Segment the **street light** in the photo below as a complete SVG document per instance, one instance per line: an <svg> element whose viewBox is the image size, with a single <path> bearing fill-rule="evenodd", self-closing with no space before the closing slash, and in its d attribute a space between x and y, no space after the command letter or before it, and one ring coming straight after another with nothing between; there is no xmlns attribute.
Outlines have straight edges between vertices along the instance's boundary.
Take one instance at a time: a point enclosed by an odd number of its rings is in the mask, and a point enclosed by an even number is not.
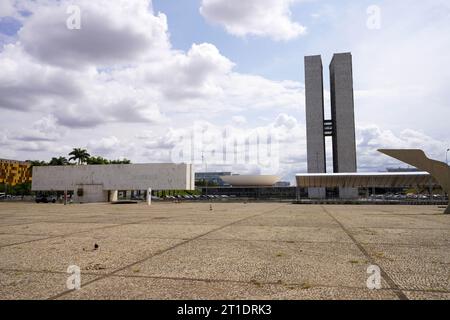
<svg viewBox="0 0 450 320"><path fill-rule="evenodd" d="M205 160L204 156L204 152L202 149L202 161L205 165L205 180L204 178L205 186L205 195L208 195L208 183L209 185L207 170L208 172L207 166L207 162Z"/></svg>
<svg viewBox="0 0 450 320"><path fill-rule="evenodd" d="M448 166L448 154L450 150L450 149L449 147L446 151L446 163ZM446 193L447 199L449 195ZM447 174L450 174L450 171L448 171L449 173Z"/></svg>

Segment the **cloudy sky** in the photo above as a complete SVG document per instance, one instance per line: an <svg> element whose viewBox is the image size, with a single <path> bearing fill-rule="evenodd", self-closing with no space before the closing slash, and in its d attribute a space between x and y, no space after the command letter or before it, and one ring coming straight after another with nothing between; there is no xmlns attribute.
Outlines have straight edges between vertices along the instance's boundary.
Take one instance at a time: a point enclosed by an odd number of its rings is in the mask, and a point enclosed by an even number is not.
<svg viewBox="0 0 450 320"><path fill-rule="evenodd" d="M273 171L292 181L294 172L306 172L306 158L303 55L323 54L327 115L329 107L328 65L334 52L352 52L353 58L358 166L360 171L382 170L400 164L376 152L380 147L422 148L432 157L445 161L445 150L450 147L450 36L450 4L448 0L347 1L313 0L78 0L0 0L0 158L46 160L55 156L65 155L74 147L85 147L93 154L111 158L127 157L134 162L171 162L180 143L187 143L195 130L202 127L204 161L195 157L198 172L208 166L208 170L223 169L243 173L258 173L258 166L244 161L224 164L209 154L212 149L223 150L224 132L230 137L251 140L257 132L270 133L278 147Z"/></svg>

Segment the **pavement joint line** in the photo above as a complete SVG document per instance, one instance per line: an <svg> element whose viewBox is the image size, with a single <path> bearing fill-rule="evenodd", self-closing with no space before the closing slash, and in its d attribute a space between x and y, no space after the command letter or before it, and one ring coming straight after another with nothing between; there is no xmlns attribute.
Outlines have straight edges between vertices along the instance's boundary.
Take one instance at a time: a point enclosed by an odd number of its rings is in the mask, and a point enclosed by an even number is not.
<svg viewBox="0 0 450 320"><path fill-rule="evenodd" d="M200 278L178 277L159 276L141 275L117 275L115 274L110 277L125 278L143 278L163 280L188 281L193 281L213 283L219 283L223 282L227 283L248 284L255 284L251 281L238 280L226 279L208 279ZM361 287L342 285L313 284L311 284L311 288L334 288L357 289L362 289L372 291L366 287ZM262 285L272 285L295 286L301 286L305 284L301 283L293 283L266 281L259 281L258 279L258 283ZM450 293L450 291L446 290L431 289L429 290L408 288L402 290L413 292L413 291L433 293ZM382 288L377 290L393 291L396 289L390 288Z"/></svg>
<svg viewBox="0 0 450 320"><path fill-rule="evenodd" d="M280 240L258 239L238 239L216 238L207 238L203 239L196 239L199 241L225 241L248 242L264 242L287 243L297 243L302 244L300 243L315 244L344 244L342 245L348 244L353 242L335 241L319 241L297 240ZM421 246L412 244L383 243L360 242L363 244L368 245L372 245L395 246L415 248L421 248ZM427 247L439 248L448 246L447 244L435 245L427 244ZM166 239L164 238L153 238L156 239ZM176 238L168 238L171 239L178 239ZM141 239L147 239L145 238L138 238Z"/></svg>
<svg viewBox="0 0 450 320"><path fill-rule="evenodd" d="M3 224L2 223L1 227L12 227L17 226L31 224L35 224L40 222L23 222L25 223L9 224L11 225L5 224L7 225Z"/></svg>
<svg viewBox="0 0 450 320"><path fill-rule="evenodd" d="M42 270L20 269L16 269L0 268L0 272L11 272L30 273L48 274L63 275L68 275L68 273L63 271ZM93 273L88 271L86 272L82 272L82 275L95 276L99 276L105 273Z"/></svg>
<svg viewBox="0 0 450 320"><path fill-rule="evenodd" d="M227 227L249 219L257 217L273 212L286 205L286 203L261 213L249 216L239 219L227 224L211 230L205 233L196 236L187 240L181 242L162 250L160 250L142 259L129 264L123 267L117 269L107 274L105 274L96 279L89 281L82 286L84 287L100 280L113 276L117 273L127 269L151 259L164 253L179 247L196 240L202 237L212 233L223 229ZM55 300L76 290L74 289L70 290L66 290L56 295L50 297L46 300Z"/></svg>
<svg viewBox="0 0 450 320"><path fill-rule="evenodd" d="M48 236L48 234L38 234L32 233L28 234L22 233L12 233L4 232L0 232L0 236L7 235L25 236L30 236L39 237Z"/></svg>
<svg viewBox="0 0 450 320"><path fill-rule="evenodd" d="M348 228L351 229L379 229L396 230L394 229L403 230L448 230L448 228L428 228L410 227L376 227L358 226L352 226Z"/></svg>
<svg viewBox="0 0 450 320"><path fill-rule="evenodd" d="M150 279L163 280L186 281L192 281L212 283L230 283L243 284L256 285L252 280L248 281L241 280L225 279L208 279L200 278L178 277L158 276L136 275L112 275L112 277L123 278L139 278ZM370 290L366 287L359 287L342 285L333 285L319 284L310 284L312 288L338 288L353 289L357 289ZM272 281L261 281L257 280L259 285L265 285L288 286L303 286L305 283L301 283L289 282L291 283ZM382 288L378 290L392 291L392 288ZM441 291L438 292L441 293Z"/></svg>
<svg viewBox="0 0 450 320"><path fill-rule="evenodd" d="M415 221L423 222L424 220L427 221L431 221L428 219L429 215L416 215L412 214L408 215L406 214L402 216L404 217ZM441 222L435 221L436 222L440 224L442 224ZM445 216L443 215L441 214L441 216Z"/></svg>
<svg viewBox="0 0 450 320"><path fill-rule="evenodd" d="M351 238L354 243L358 248L364 255L369 262L374 265L378 265L382 276L391 288L396 294L400 300L409 300L408 298L395 282L380 265L376 263L372 257L367 251L353 236L341 222L333 215L322 205L321 207L323 211L327 213L334 221L339 224L344 232Z"/></svg>
<svg viewBox="0 0 450 320"><path fill-rule="evenodd" d="M162 240L185 240L188 238L172 237L154 237L148 236L150 237L128 237L128 239L144 240L148 239L155 240L161 239ZM25 234L7 233L0 233L0 236L5 235L12 235L25 236L42 237L47 235L39 234ZM63 234L59 234L60 237L71 236L77 237L76 234L72 235ZM86 237L84 236L80 236L80 238ZM41 239L34 239L37 240L43 240Z"/></svg>
<svg viewBox="0 0 450 320"><path fill-rule="evenodd" d="M421 222L425 222L423 221L430 222L434 222L438 224L443 226L444 227L436 228L433 229L448 229L448 223L445 223L448 221L432 221L429 216L425 217L413 217L413 219L415 219ZM443 216L442 213L441 216ZM445 228L446 226L447 228Z"/></svg>
<svg viewBox="0 0 450 320"><path fill-rule="evenodd" d="M411 214L405 213L391 213L387 211L384 211L387 213L380 213L364 214L364 216L385 216L404 217L428 217L443 216L442 213L438 213L428 214L427 213L421 214L409 213Z"/></svg>
<svg viewBox="0 0 450 320"><path fill-rule="evenodd" d="M203 239L196 239L199 241L223 241L246 242L262 242L285 243L296 244L294 243L321 244L347 244L351 242L339 241L323 241L301 240L285 240L263 239L241 239L233 238L235 239L227 238L205 238ZM22 236L43 237L45 238L33 239L30 241L35 241L51 239L53 238L70 236L93 231L89 230L87 231L82 231L72 234L61 234L50 237L45 237L45 234L36 234L14 233L1 233L0 231L0 236L5 235L18 236ZM393 246L400 247L417 248L421 248L421 245L404 243L392 243L368 242L360 241L361 244L368 245ZM188 240L187 238L169 237L153 237L129 237L130 239L145 240L149 239L156 240ZM427 248L436 248L447 247L449 244L426 244ZM5 247L9 246L22 244L28 242L20 242L3 246ZM127 225L125 224L121 224L120 226ZM210 226L216 226L215 224Z"/></svg>
<svg viewBox="0 0 450 320"><path fill-rule="evenodd" d="M282 243L286 243L293 244L297 243L301 244L302 243L313 244L317 243L318 244L348 244L352 242L331 241L317 241L295 240L281 240L259 239L238 239L216 238L204 238L202 239L197 239L197 241L221 241L242 242L265 242Z"/></svg>
<svg viewBox="0 0 450 320"><path fill-rule="evenodd" d="M127 223L110 225L86 230L78 231L71 233L59 235L56 235L38 239L33 239L21 242L10 244L0 246L0 249L12 246L30 243L33 242L49 240L50 239L63 238L75 235L80 233L93 232L91 231L102 230L117 227L131 224L135 224L137 222L132 222L134 223Z"/></svg>

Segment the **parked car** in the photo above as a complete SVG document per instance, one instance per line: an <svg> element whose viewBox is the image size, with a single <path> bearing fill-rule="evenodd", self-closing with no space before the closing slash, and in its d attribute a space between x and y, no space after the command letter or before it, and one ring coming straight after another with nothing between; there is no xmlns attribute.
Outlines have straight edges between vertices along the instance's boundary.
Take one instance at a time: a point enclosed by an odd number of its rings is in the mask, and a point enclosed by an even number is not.
<svg viewBox="0 0 450 320"><path fill-rule="evenodd" d="M55 196L39 195L40 196L36 196L35 201L37 203L56 203L56 199L57 200Z"/></svg>

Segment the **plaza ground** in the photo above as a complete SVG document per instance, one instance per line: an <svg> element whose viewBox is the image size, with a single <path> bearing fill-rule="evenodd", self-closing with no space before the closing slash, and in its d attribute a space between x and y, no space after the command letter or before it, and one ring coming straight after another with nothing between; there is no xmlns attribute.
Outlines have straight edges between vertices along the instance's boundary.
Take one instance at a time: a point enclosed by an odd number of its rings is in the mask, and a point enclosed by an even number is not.
<svg viewBox="0 0 450 320"><path fill-rule="evenodd" d="M152 206L95 204L73 205L18 203L0 203L0 299L450 299L450 215L442 215L443 209L436 206L297 205L285 203L211 203L212 211L209 203L156 203ZM382 275L382 288L378 290L366 289L367 269L371 265L379 265ZM66 289L68 265L78 265L81 269L81 289L74 291Z"/></svg>

